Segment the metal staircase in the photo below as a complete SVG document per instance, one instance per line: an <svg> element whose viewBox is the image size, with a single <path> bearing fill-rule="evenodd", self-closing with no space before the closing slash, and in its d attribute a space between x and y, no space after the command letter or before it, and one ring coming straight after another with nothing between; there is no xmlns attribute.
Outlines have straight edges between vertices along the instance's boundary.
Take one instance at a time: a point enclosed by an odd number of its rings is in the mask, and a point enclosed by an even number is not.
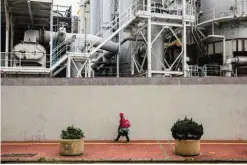
<svg viewBox="0 0 247 165"><path fill-rule="evenodd" d="M97 40L90 44L90 45L85 52L79 54L88 58L94 58L94 57L105 44L116 36L119 32L125 28L135 20L137 16L136 15L137 10L138 12L139 7L143 7L142 6L138 6L138 2L141 0L137 0L128 8L129 9L111 22L112 27L106 30L102 30L95 35L102 37L104 33L109 32L110 36L106 38L102 41ZM67 50L66 40L65 40L57 46L56 47L52 52L52 64L50 69L51 73L55 72L55 73L64 68L64 64L68 58L69 54ZM94 46L95 44L101 42L95 48Z"/></svg>
<svg viewBox="0 0 247 165"><path fill-rule="evenodd" d="M208 54L204 44L202 40L205 38L206 38L204 34L200 32L196 26L193 26L192 29L192 36L194 40L195 44L196 44L201 56L201 57L208 56Z"/></svg>
<svg viewBox="0 0 247 165"><path fill-rule="evenodd" d="M102 42L96 47L92 47L96 44L95 43L99 42L99 40L96 41L91 44L91 46L88 51L89 51L91 57L93 57L98 50L114 37L122 30L126 28L129 25L135 20L137 16L136 15L137 10L143 6L139 6L138 3L141 0L136 0L127 10L127 11L122 14L110 23L112 25L111 28L107 29L107 31L105 30L103 30L97 33L96 35L98 36L102 36L104 34L102 33L107 33L111 34L109 37L105 38L103 42ZM116 21L117 20L119 21Z"/></svg>
<svg viewBox="0 0 247 165"><path fill-rule="evenodd" d="M59 69L59 65L60 67L67 59L68 58L67 53L67 49L66 40L65 40L58 45L57 46L54 50L53 48L52 55L52 61L51 59L52 64L50 69L51 73L54 71L56 70L54 69Z"/></svg>

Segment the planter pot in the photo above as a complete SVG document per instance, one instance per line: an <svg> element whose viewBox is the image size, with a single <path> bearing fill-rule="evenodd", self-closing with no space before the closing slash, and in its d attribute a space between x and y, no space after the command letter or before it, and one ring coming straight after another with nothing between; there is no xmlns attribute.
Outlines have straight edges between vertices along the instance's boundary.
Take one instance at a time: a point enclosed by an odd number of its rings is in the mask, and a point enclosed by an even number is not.
<svg viewBox="0 0 247 165"><path fill-rule="evenodd" d="M84 150L84 140L82 139L77 139L71 140L67 139L65 140L61 140L60 142L59 151L60 155L65 156L75 156L83 154Z"/></svg>
<svg viewBox="0 0 247 165"><path fill-rule="evenodd" d="M176 140L175 143L175 152L177 155L186 156L196 156L200 154L200 140Z"/></svg>

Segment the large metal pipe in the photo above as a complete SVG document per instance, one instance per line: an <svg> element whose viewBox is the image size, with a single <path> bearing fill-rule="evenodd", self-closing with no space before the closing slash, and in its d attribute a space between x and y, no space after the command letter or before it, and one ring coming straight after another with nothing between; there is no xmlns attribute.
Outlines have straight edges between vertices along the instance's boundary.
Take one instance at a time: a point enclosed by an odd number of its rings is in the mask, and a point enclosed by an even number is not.
<svg viewBox="0 0 247 165"><path fill-rule="evenodd" d="M83 42L85 41L85 37L87 37L87 41L90 41L95 47L102 43L104 40L104 39L95 35L88 34L84 35L86 34L80 34L66 33L66 35L65 39L67 42L67 44L71 44L74 40L72 39L73 37L77 39L80 43L80 41ZM104 46L103 45L101 49L112 52L117 53L118 49L118 44L111 41L107 42ZM82 45L81 49L85 48ZM80 44L79 42L78 44Z"/></svg>
<svg viewBox="0 0 247 165"><path fill-rule="evenodd" d="M234 64L243 65L247 65L247 56L243 57L236 57L230 58L226 61L226 65L228 68L228 72L226 74L227 77L231 77L231 74L233 70L232 66L233 62Z"/></svg>
<svg viewBox="0 0 247 165"><path fill-rule="evenodd" d="M104 56L105 58L109 58L113 56L114 54L114 53L106 51L104 53L100 54L98 58L92 61L95 63L91 66L93 67L97 67L96 66L98 62L103 60ZM142 37L138 37L131 36L124 38L123 38L120 43L121 45L128 41L145 41Z"/></svg>

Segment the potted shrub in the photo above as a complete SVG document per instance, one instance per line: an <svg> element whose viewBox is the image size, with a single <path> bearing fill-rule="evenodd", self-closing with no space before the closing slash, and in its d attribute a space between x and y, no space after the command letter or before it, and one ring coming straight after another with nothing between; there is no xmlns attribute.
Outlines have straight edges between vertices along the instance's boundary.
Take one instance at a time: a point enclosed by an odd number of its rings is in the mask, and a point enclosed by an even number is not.
<svg viewBox="0 0 247 165"><path fill-rule="evenodd" d="M76 128L72 125L73 126L68 126L66 130L62 130L60 145L59 151L60 155L67 156L75 156L83 154L84 150L84 133L80 128Z"/></svg>
<svg viewBox="0 0 247 165"><path fill-rule="evenodd" d="M199 126L199 124L191 119L188 119L186 116L184 120L180 120L180 119L175 123L174 124L171 129L172 135L175 140L175 152L177 155L186 156L195 156L200 154L200 141L201 137L203 134L203 127L201 123Z"/></svg>

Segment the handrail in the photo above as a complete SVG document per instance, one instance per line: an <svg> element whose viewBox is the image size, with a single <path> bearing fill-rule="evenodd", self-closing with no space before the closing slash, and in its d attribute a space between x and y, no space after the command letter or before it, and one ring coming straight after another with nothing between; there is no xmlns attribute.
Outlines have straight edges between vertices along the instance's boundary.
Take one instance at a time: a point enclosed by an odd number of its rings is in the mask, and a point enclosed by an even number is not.
<svg viewBox="0 0 247 165"><path fill-rule="evenodd" d="M197 25L201 25L207 23L213 22L214 21L218 21L224 19L235 17L247 17L247 0L241 0L233 4L221 5L201 11L200 13L196 15L197 21Z"/></svg>
<svg viewBox="0 0 247 165"><path fill-rule="evenodd" d="M115 28L119 28L120 23L123 23L125 21L127 22L130 18L131 20L131 16L135 14L133 13L132 13L136 8L137 10L138 4L138 2L141 0L136 0L126 11L121 14L110 23L111 26L112 24L111 28L107 29L108 32L112 32ZM95 40L97 41L92 42L91 47L89 47L89 50L91 53L94 46L98 41L99 43L99 40ZM101 36L105 31L106 33L106 30L102 30L95 34L98 36Z"/></svg>

